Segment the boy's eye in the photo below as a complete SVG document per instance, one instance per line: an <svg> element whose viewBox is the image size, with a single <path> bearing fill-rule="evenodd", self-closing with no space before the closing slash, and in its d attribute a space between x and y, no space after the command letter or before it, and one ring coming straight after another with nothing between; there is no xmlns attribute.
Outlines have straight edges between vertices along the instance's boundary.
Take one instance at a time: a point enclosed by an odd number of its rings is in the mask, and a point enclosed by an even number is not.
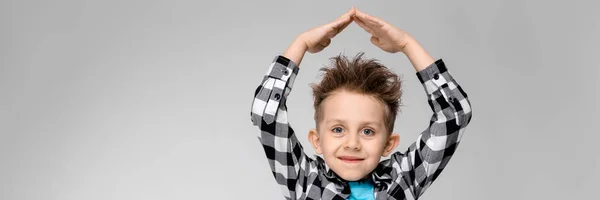
<svg viewBox="0 0 600 200"><path fill-rule="evenodd" d="M364 129L363 132L363 134L368 136L373 134L375 132L371 129Z"/></svg>
<svg viewBox="0 0 600 200"><path fill-rule="evenodd" d="M342 133L343 131L344 130L340 127L336 127L331 130L335 133Z"/></svg>

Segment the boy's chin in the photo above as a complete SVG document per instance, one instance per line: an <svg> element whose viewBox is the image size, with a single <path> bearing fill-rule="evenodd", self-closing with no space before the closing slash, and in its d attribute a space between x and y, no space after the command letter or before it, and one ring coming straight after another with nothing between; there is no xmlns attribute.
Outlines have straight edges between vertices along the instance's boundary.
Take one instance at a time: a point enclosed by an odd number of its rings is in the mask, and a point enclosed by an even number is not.
<svg viewBox="0 0 600 200"><path fill-rule="evenodd" d="M330 166L332 171L336 173L339 177L346 181L358 181L369 177L371 173L375 168L374 166L371 170L370 167L366 166L363 165L368 163L362 163L363 166L350 166L340 165L337 163L335 163L339 165L329 165Z"/></svg>
<svg viewBox="0 0 600 200"><path fill-rule="evenodd" d="M358 181L367 178L367 175L368 177L369 173L352 173L348 172L350 173L337 173L343 180L348 181Z"/></svg>

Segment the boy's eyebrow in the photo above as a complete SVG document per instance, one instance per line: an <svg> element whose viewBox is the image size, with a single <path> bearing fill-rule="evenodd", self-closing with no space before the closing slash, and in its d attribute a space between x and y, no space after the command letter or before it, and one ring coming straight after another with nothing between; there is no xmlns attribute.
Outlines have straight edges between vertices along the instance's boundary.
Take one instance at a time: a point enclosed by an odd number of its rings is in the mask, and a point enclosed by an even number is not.
<svg viewBox="0 0 600 200"><path fill-rule="evenodd" d="M382 124L378 122L374 121L363 121L359 123L362 125L370 125L368 124L372 125L381 126ZM341 119L328 119L330 120L326 120L325 123L327 124L335 122L339 123L346 124L346 121Z"/></svg>

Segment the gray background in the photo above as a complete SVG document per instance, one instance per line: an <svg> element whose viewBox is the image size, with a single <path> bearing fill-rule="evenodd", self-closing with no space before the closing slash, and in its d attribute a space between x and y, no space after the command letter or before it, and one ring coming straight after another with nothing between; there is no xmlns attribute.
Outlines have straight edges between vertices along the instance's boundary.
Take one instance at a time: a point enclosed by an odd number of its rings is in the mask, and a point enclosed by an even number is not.
<svg viewBox="0 0 600 200"><path fill-rule="evenodd" d="M52 199L283 199L272 176L250 120L250 105L255 89L273 58L284 51L297 34L334 19L354 5L366 12L384 19L414 35L434 57L444 59L453 74L469 95L473 105L474 118L455 157L440 177L424 195L423 199L557 199L597 198L600 158L597 154L600 75L597 58L599 52L598 3L593 1L478 1L474 0L400 1L161 1L121 0L99 1L30 1L4 0L0 7L0 200ZM362 50L404 76L404 105L396 126L402 140L398 150L404 150L427 125L431 113L412 67L404 55L385 53L370 44L368 34L354 24L332 41L331 46L321 53L306 56L288 103L291 122L308 154L314 153L305 136L314 125L310 83L318 81L318 68L329 63L328 58L343 52L351 57Z"/></svg>

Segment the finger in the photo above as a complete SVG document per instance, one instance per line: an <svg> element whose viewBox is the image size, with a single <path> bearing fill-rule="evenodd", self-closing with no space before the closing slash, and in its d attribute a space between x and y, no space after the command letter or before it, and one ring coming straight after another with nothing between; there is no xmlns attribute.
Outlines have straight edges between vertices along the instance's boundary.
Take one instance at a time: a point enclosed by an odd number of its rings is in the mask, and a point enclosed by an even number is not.
<svg viewBox="0 0 600 200"><path fill-rule="evenodd" d="M326 48L328 46L321 45L317 45L316 48L316 52L319 52Z"/></svg>
<svg viewBox="0 0 600 200"><path fill-rule="evenodd" d="M352 17L353 16L356 14L356 9L357 11L356 7L353 6L348 12L348 14L347 12L348 16Z"/></svg>
<svg viewBox="0 0 600 200"><path fill-rule="evenodd" d="M354 22L356 23L367 32L371 34L373 34L373 32L371 28L358 18L354 18Z"/></svg>
<svg viewBox="0 0 600 200"><path fill-rule="evenodd" d="M327 46L331 43L331 39L328 39L320 43L319 44L319 45L326 46Z"/></svg>
<svg viewBox="0 0 600 200"><path fill-rule="evenodd" d="M335 37L337 34L336 30L330 30L326 33L325 37L328 39L331 39Z"/></svg>
<svg viewBox="0 0 600 200"><path fill-rule="evenodd" d="M357 17L366 24L370 26L377 27L383 26L386 22L376 17L372 16L360 11L357 8L355 16Z"/></svg>
<svg viewBox="0 0 600 200"><path fill-rule="evenodd" d="M356 11L355 7L353 7L337 19L330 23L325 26L328 26L327 35L330 39L334 37L348 26L352 21L352 16L354 16Z"/></svg>
<svg viewBox="0 0 600 200"><path fill-rule="evenodd" d="M380 43L379 38L375 37L376 36L371 36L370 40L371 42L372 43L377 46L379 46Z"/></svg>
<svg viewBox="0 0 600 200"><path fill-rule="evenodd" d="M364 22L366 22L370 24L376 24L378 22L375 17L368 15L368 14L361 11L357 9L356 12L355 16L362 20Z"/></svg>
<svg viewBox="0 0 600 200"><path fill-rule="evenodd" d="M326 29L327 35L328 38L332 38L334 37L344 29L352 22L352 19L349 15L347 18L339 19L335 21L330 24L326 25Z"/></svg>
<svg viewBox="0 0 600 200"><path fill-rule="evenodd" d="M337 32L336 34L341 32L342 31L352 23L352 17L349 17L349 21L348 19L343 25L342 23L342 26L338 28L336 32Z"/></svg>
<svg viewBox="0 0 600 200"><path fill-rule="evenodd" d="M342 27L347 24L349 24L352 20L351 16L348 15L341 18L339 18L329 24L328 24L330 28L334 29L338 29Z"/></svg>

